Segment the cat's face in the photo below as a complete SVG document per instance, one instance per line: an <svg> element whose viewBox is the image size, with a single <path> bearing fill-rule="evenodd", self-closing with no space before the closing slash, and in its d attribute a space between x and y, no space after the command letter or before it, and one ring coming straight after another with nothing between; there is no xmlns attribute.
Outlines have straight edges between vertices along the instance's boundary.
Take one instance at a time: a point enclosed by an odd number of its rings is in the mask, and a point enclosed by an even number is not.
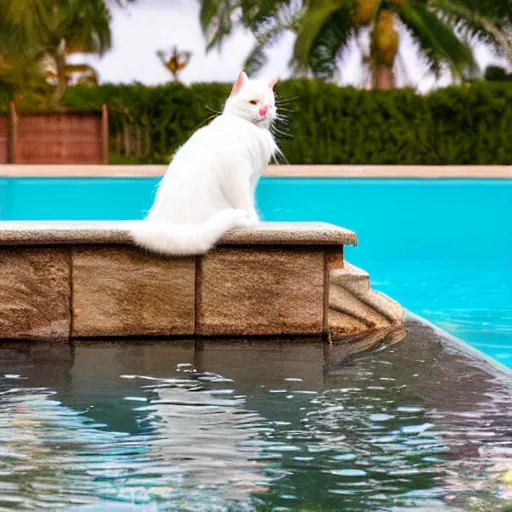
<svg viewBox="0 0 512 512"><path fill-rule="evenodd" d="M226 103L224 110L225 113L236 115L251 122L260 127L269 128L277 113L273 88L277 82L277 78L269 84L259 80L250 80L242 70L239 75L233 87L231 94Z"/></svg>

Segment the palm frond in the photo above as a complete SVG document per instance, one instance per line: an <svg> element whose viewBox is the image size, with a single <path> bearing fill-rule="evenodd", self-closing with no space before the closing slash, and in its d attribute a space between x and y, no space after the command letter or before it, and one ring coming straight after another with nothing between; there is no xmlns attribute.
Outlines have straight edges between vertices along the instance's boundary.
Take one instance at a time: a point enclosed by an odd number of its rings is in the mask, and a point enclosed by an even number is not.
<svg viewBox="0 0 512 512"><path fill-rule="evenodd" d="M0 0L0 51L6 51L19 54L24 53L28 53L38 45L41 34L45 31L51 17L51 2L48 0L18 0L14 1Z"/></svg>
<svg viewBox="0 0 512 512"><path fill-rule="evenodd" d="M204 0L201 2L200 17L200 21L202 29L206 39L207 52L216 47L221 48L224 41L232 33L234 26L233 19L233 13L240 8L240 4L239 0Z"/></svg>
<svg viewBox="0 0 512 512"><path fill-rule="evenodd" d="M429 69L438 77L443 66L448 65L453 75L461 78L468 73L473 73L477 68L472 52L469 46L458 38L450 25L424 6L417 3L413 4L405 1L397 11L401 21L409 31L418 45Z"/></svg>
<svg viewBox="0 0 512 512"><path fill-rule="evenodd" d="M267 64L268 60L266 53L267 48L265 43L257 43L253 48L247 57L244 64L244 69L250 76L256 73L261 69Z"/></svg>
<svg viewBox="0 0 512 512"><path fill-rule="evenodd" d="M204 33L208 31L216 16L220 6L219 0L201 0L200 15L199 17L200 21L201 27Z"/></svg>
<svg viewBox="0 0 512 512"><path fill-rule="evenodd" d="M94 53L102 55L112 47L112 36L110 27L111 19L111 14L106 4L105 0L89 0L86 2L77 2L69 0L64 0L60 11L55 13L53 19L58 21L52 27L53 36L54 41L65 39L66 43L66 49L67 53Z"/></svg>
<svg viewBox="0 0 512 512"><path fill-rule="evenodd" d="M337 69L339 58L351 39L356 37L357 30L352 22L350 10L345 7L344 9L338 9L330 14L324 21L322 25L309 45L309 49L307 55L301 55L300 51L294 53L292 64L295 70L299 72L306 68L311 70L317 78L326 79L332 79Z"/></svg>
<svg viewBox="0 0 512 512"><path fill-rule="evenodd" d="M274 24L276 20L281 19L288 14L300 11L306 0L260 0L257 2L253 0L239 0L241 9L241 22L252 31L258 33L270 24Z"/></svg>
<svg viewBox="0 0 512 512"><path fill-rule="evenodd" d="M501 31L498 23L504 23L503 17L498 20L493 20L492 16L487 16L480 13L471 6L472 0L466 0L462 1L454 0L430 0L429 7L440 17L447 22L462 34L465 38L477 40L493 47L494 50L500 53L506 52L508 46L512 46L512 41L507 45L504 34Z"/></svg>
<svg viewBox="0 0 512 512"><path fill-rule="evenodd" d="M466 8L471 12L491 20L502 20L506 22L512 21L512 0L451 0L453 3Z"/></svg>
<svg viewBox="0 0 512 512"><path fill-rule="evenodd" d="M302 12L302 7L301 2L291 1L276 12L271 16L267 17L264 21L258 21L258 28L254 35L257 41L251 52L248 56L245 62L244 69L250 74L257 73L267 62L267 57L266 53L272 46L276 44L287 31L294 31L298 28Z"/></svg>
<svg viewBox="0 0 512 512"><path fill-rule="evenodd" d="M311 2L310 6L304 13L298 30L293 52L293 60L294 66L297 71L304 70L308 68L310 64L310 57L313 46L318 38L322 38L322 31L328 27L329 33L334 29L332 21L334 13L341 10L346 17L350 19L349 13L355 4L354 0L317 0Z"/></svg>

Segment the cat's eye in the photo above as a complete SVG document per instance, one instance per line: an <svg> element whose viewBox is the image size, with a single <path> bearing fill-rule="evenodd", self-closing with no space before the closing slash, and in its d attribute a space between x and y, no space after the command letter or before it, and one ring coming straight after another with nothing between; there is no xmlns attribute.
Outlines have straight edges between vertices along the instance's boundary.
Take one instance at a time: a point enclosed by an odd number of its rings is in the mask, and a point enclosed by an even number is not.
<svg viewBox="0 0 512 512"><path fill-rule="evenodd" d="M257 100L249 100L249 103L253 105L257 105L258 101L257 103Z"/></svg>

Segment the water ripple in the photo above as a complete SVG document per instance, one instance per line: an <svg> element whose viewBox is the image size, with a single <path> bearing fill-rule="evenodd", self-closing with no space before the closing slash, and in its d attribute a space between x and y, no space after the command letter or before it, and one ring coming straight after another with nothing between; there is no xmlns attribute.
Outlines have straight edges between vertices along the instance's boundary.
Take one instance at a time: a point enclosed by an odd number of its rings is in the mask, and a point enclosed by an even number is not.
<svg viewBox="0 0 512 512"><path fill-rule="evenodd" d="M512 468L512 382L481 371L476 363L453 352L443 352L440 344L405 342L395 348L347 361L337 359L334 345L325 360L325 349L315 344L296 346L288 353L281 343L266 342L265 350L245 344L221 346L196 353L170 343L155 345L78 345L66 368L64 349L31 347L13 353L5 349L0 357L0 434L0 510L155 511L333 511L464 510L495 511L512 497L511 489L503 478Z"/></svg>

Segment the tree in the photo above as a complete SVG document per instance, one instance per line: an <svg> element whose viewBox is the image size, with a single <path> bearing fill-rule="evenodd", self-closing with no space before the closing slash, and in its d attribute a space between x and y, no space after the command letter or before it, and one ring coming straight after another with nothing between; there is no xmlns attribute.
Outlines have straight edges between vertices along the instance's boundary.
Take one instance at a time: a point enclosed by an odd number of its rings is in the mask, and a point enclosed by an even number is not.
<svg viewBox="0 0 512 512"><path fill-rule="evenodd" d="M40 56L46 58L46 62L53 62L53 66L49 65L47 69L51 70L49 76L54 76L55 82L54 98L56 103L59 103L65 91L69 78L72 73L87 71L90 75L95 76L95 71L88 65L70 65L67 61L68 56L77 53L88 53L102 55L111 47L110 12L105 0L89 0L85 2L78 0L58 0L50 9L51 15L47 22L47 26L40 41Z"/></svg>
<svg viewBox="0 0 512 512"><path fill-rule="evenodd" d="M178 76L181 71L186 68L189 62L192 55L191 51L179 51L175 45L169 53L162 50L157 50L157 55L164 66L172 75L174 80L178 82Z"/></svg>
<svg viewBox="0 0 512 512"><path fill-rule="evenodd" d="M3 84L10 83L17 89L24 84L17 84L8 76L18 73L21 61L25 61L25 67L32 70L34 75L46 76L49 81L54 83L54 102L59 103L70 77L74 73L81 73L91 81L97 79L96 72L88 65L69 65L66 58L73 53L93 53L102 55L111 47L110 14L107 0L40 0L0 0L0 55L3 61L9 65L8 71L3 74Z"/></svg>
<svg viewBox="0 0 512 512"><path fill-rule="evenodd" d="M463 77L477 68L469 45L456 35L456 30L501 45L497 37L493 37L485 23L492 19L497 21L503 12L511 13L504 5L512 0L267 0L256 6L249 0L202 0L201 23L207 38L208 48L219 47L237 24L247 27L256 35L257 43L246 63L250 71L255 71L266 62L266 50L288 30L294 31L296 37L291 65L296 72L311 72L319 78L331 79L337 70L339 57L352 41L356 41L364 28L370 30L370 42L367 61L371 69L373 85L378 88L387 89L394 87L395 78L393 70L400 42L401 30L410 34L431 72L437 76L445 69L449 69L455 77ZM492 7L501 2L502 6L492 12ZM482 1L487 7L476 7ZM479 15L479 22L476 21L475 13Z"/></svg>
<svg viewBox="0 0 512 512"><path fill-rule="evenodd" d="M9 96L12 100L24 90L24 98L30 105L38 105L42 103L45 95L50 91L44 75L37 62L37 53L34 49L37 44L38 28L44 25L47 16L48 0L20 0L16 2L8 0L0 0L0 87L8 91Z"/></svg>
<svg viewBox="0 0 512 512"><path fill-rule="evenodd" d="M294 51L295 65L300 69L311 68L317 76L328 78L332 76L336 68L337 58L352 40L356 38L362 27L368 27L370 31L369 63L372 75L373 86L382 89L390 89L394 87L395 79L393 68L398 51L401 29L409 33L430 70L434 75L439 76L442 70L448 68L454 76L460 78L476 67L470 47L456 36L453 27L445 18L445 14L452 6L451 0L445 0L443 8L434 13L429 7L427 0L340 0L331 2L315 2L315 7L306 12L297 35Z"/></svg>
<svg viewBox="0 0 512 512"><path fill-rule="evenodd" d="M499 82L508 81L512 81L512 73L507 73L507 71L504 67L491 65L487 67L485 71L484 76L487 81L495 81Z"/></svg>

